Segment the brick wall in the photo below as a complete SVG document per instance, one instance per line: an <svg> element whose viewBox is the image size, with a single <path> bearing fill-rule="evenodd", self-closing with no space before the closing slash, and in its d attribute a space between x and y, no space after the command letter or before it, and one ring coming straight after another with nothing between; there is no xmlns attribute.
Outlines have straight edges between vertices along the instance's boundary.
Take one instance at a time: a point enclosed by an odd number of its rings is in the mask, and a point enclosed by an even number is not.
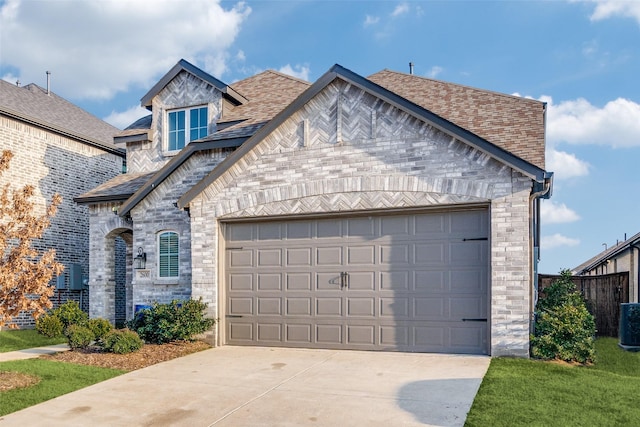
<svg viewBox="0 0 640 427"><path fill-rule="evenodd" d="M44 236L41 240L34 242L34 246L40 250L51 248L56 249L56 259L65 265L80 264L84 275L89 274L89 217L87 207L75 204L73 198L95 187L120 173L122 169L122 158L86 144L4 116L0 116L0 139L3 149L10 149L14 154L9 171L0 176L0 186L9 182L14 189L29 184L34 185L36 189L34 200L38 214L43 213L53 194L57 192L62 195L63 201Z"/></svg>

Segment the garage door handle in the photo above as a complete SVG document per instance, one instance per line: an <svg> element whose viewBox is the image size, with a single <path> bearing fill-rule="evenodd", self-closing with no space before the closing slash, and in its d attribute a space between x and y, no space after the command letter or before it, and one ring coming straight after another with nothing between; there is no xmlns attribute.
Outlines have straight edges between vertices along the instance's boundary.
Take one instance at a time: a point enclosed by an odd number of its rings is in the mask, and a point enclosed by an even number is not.
<svg viewBox="0 0 640 427"><path fill-rule="evenodd" d="M462 321L467 322L465 321L482 322L487 322L488 319L486 318L463 318Z"/></svg>
<svg viewBox="0 0 640 427"><path fill-rule="evenodd" d="M240 315L225 315L226 318L241 318L244 316Z"/></svg>
<svg viewBox="0 0 640 427"><path fill-rule="evenodd" d="M347 272L341 272L340 274L341 288L348 288L349 284L349 277Z"/></svg>

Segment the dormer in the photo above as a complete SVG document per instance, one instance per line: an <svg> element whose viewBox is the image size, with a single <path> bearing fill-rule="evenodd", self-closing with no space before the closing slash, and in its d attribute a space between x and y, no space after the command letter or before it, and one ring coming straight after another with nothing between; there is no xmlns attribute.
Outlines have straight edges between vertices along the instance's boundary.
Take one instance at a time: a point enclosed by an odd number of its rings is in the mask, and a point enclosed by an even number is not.
<svg viewBox="0 0 640 427"><path fill-rule="evenodd" d="M125 143L127 150L127 163L130 172L148 172L158 170L187 145L206 137L216 131L216 125L224 110L229 110L247 102L245 98L221 81L184 60L180 60L174 67L157 82L141 100L141 105L151 111L151 115L137 121L126 129L115 138L116 143Z"/></svg>

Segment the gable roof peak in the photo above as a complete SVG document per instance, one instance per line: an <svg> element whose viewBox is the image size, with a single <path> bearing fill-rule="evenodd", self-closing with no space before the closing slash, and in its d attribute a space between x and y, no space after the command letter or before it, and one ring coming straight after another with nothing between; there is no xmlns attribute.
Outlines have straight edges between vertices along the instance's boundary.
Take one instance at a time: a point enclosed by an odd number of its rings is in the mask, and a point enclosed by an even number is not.
<svg viewBox="0 0 640 427"><path fill-rule="evenodd" d="M184 59L180 59L141 99L141 106L151 109L152 99L174 79L179 74L184 71L193 75L210 84L221 92L227 98L236 104L242 104L246 102L246 99L232 89L225 83L215 77L192 64Z"/></svg>

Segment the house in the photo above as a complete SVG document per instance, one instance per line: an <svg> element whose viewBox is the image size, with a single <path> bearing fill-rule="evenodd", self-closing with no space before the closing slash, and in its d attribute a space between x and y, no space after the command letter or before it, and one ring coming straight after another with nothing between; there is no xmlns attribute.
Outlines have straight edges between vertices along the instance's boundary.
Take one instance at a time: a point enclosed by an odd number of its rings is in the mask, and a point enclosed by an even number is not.
<svg viewBox="0 0 640 427"><path fill-rule="evenodd" d="M337 64L312 84L269 70L229 86L182 59L140 101L152 113L115 136L115 144L126 147L129 171L75 199L91 211L90 315L114 319L113 240L122 235L128 246L127 318L140 306L174 299L203 298L216 320L215 343L223 344L528 356L538 242L539 199L551 195L552 174L544 170L545 103L386 70L365 78Z"/></svg>
<svg viewBox="0 0 640 427"><path fill-rule="evenodd" d="M40 213L44 215L45 207L56 192L62 195L63 201L43 238L33 244L40 250L55 248L57 261L65 265L65 272L52 283L57 289L52 301L56 306L70 299L75 300L88 310L88 293L83 283L89 273L89 209L73 202L73 198L122 173L125 156L124 150L113 145L113 138L120 130L99 119L52 92L35 84L20 86L0 80L0 150L10 149L14 154L9 170L0 176L0 185L11 184L14 189L29 184L36 188L34 200ZM33 327L34 321L28 313L22 313L16 321L22 327ZM119 273L119 279L124 285L124 276Z"/></svg>
<svg viewBox="0 0 640 427"><path fill-rule="evenodd" d="M629 272L629 302L638 302L640 275L640 232L630 238L626 238L621 242L617 241L615 245L607 248L603 251L580 265L572 269L572 274L579 276L595 276L623 272Z"/></svg>

